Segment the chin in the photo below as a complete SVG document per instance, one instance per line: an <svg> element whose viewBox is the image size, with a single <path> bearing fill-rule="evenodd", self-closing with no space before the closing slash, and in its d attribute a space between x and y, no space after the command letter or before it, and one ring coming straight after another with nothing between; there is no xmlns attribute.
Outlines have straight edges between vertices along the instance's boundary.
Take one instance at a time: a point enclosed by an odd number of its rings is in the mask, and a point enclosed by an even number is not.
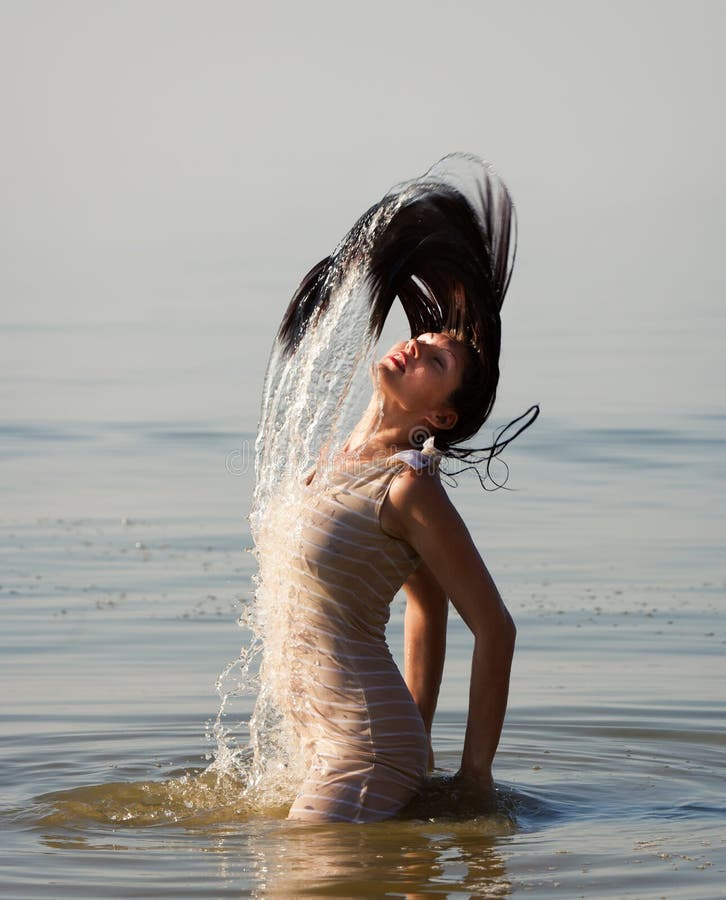
<svg viewBox="0 0 726 900"><path fill-rule="evenodd" d="M372 362L370 367L369 372L374 389L380 389L384 382L388 381L388 372L387 368L384 364L383 360Z"/></svg>

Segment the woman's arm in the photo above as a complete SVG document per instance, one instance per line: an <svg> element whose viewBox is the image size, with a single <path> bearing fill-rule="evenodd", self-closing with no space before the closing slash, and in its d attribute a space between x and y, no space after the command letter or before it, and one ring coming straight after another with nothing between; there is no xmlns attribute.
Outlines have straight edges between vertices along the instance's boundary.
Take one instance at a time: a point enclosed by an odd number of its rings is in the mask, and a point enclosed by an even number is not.
<svg viewBox="0 0 726 900"><path fill-rule="evenodd" d="M404 678L423 718L430 741L431 729L440 687L445 656L448 603L447 596L423 561L405 583L406 605L404 624ZM433 752L430 751L429 769L434 767Z"/></svg>
<svg viewBox="0 0 726 900"><path fill-rule="evenodd" d="M505 715L516 629L494 583L461 518L451 503L437 475L407 470L394 480L386 500L387 521L394 524L393 533L401 536L417 551L435 579L454 605L474 636L468 718L460 774L461 778L475 786L484 795L491 792L493 785L491 770Z"/></svg>

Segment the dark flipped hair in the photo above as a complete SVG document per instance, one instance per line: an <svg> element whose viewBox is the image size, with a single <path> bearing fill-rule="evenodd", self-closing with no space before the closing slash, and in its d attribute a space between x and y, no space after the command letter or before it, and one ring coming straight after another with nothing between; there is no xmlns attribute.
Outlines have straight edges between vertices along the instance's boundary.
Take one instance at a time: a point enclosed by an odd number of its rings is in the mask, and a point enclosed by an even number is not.
<svg viewBox="0 0 726 900"><path fill-rule="evenodd" d="M486 476L494 487L502 487L508 474L508 467L504 464L504 481L498 481L491 475L492 462L514 438L533 423L539 414L539 407L535 405L499 430L492 444L486 447L456 446L477 434L489 416L495 399L499 376L498 355L487 364L472 345L466 343L457 332L449 332L448 336L463 343L468 353L460 383L447 400L457 414L457 421L452 428L439 430L435 436L435 444L445 457L469 463L455 472L445 470L449 476L473 467L483 487L487 486L477 467L484 463Z"/></svg>
<svg viewBox="0 0 726 900"><path fill-rule="evenodd" d="M501 431L489 448L475 448L459 446L479 431L491 413L498 385L501 338L500 311L511 277L516 247L516 218L511 198L504 184L478 159L455 153L441 162L451 164L453 177L428 176L395 189L369 210L357 222L332 255L322 260L306 275L286 311L277 338L284 354L293 355L307 329L323 316L334 292L352 266L361 267L367 280L370 307L369 338L378 339L394 301L398 298L409 323L412 338L426 332L445 332L464 342L470 351L462 383L450 400L459 417L455 427L434 436L438 448L449 458L469 461L473 467L485 461L488 477L491 462L513 438L536 419L540 409L535 405ZM529 420L505 440L505 432L529 415Z"/></svg>
<svg viewBox="0 0 726 900"><path fill-rule="evenodd" d="M498 353L487 361L482 360L474 347L455 332L449 332L448 336L462 344L466 351L465 363L459 385L449 397L448 402L457 414L457 420L454 426L437 433L435 443L444 451L474 436L480 429L488 417L495 400L499 376Z"/></svg>

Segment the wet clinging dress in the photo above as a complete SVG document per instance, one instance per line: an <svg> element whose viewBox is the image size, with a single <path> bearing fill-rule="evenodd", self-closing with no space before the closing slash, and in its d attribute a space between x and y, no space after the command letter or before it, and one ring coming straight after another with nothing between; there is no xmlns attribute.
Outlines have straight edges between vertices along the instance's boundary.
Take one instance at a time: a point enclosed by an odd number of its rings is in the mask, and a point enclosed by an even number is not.
<svg viewBox="0 0 726 900"><path fill-rule="evenodd" d="M427 769L428 743L424 723L386 644L385 633L391 599L421 561L410 545L383 532L378 518L392 479L409 465L420 469L422 456L413 450L376 462L357 462L355 471L334 471L326 482L316 477L305 491L300 534L290 555L290 614L294 619L295 643L290 648L290 692L298 696L291 717L308 766L308 774L291 809L290 818L312 821L372 822L394 815L416 794Z"/></svg>

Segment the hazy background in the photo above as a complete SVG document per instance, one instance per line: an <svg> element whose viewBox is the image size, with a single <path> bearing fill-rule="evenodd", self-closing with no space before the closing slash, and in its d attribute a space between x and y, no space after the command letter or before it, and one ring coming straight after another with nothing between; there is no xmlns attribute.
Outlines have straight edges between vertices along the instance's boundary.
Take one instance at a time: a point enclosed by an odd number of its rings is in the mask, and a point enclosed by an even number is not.
<svg viewBox="0 0 726 900"><path fill-rule="evenodd" d="M275 327L300 276L331 249L359 214L396 182L419 174L448 152L465 149L493 161L513 192L521 223L518 264L507 301L500 418L511 417L536 400L551 420L670 423L673 413L721 410L725 217L723 4L718 2L381 2L353 3L141 2L3 1L0 7L0 102L2 107L0 241L2 417L17 422L207 420L254 431L263 372Z"/></svg>

